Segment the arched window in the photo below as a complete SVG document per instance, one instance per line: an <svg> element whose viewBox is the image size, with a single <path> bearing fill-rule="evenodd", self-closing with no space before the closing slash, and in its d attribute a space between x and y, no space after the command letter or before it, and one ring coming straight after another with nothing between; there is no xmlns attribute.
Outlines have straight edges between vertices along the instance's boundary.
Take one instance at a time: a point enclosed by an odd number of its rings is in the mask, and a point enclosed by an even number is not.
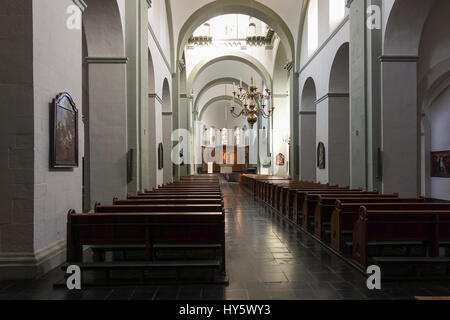
<svg viewBox="0 0 450 320"><path fill-rule="evenodd" d="M251 36L256 36L256 24L252 22L252 23L249 24L248 35L248 36L253 37Z"/></svg>
<svg viewBox="0 0 450 320"><path fill-rule="evenodd" d="M215 127L211 127L210 130L209 141L210 145L215 145L216 139L216 131Z"/></svg>
<svg viewBox="0 0 450 320"><path fill-rule="evenodd" d="M221 131L222 139L222 145L223 145L227 146L228 144L228 130L225 128L224 127Z"/></svg>
<svg viewBox="0 0 450 320"><path fill-rule="evenodd" d="M346 5L345 4L346 0L329 0L329 21L330 31L334 30L339 24L343 19L345 16Z"/></svg>
<svg viewBox="0 0 450 320"><path fill-rule="evenodd" d="M315 52L315 51L318 47L318 0L311 0L308 8L307 19L308 41L308 55L310 55ZM335 0L330 0L333 1Z"/></svg>
<svg viewBox="0 0 450 320"><path fill-rule="evenodd" d="M233 143L237 146L240 145L241 139L241 135L240 128L236 126L234 129L234 138L235 143Z"/></svg>

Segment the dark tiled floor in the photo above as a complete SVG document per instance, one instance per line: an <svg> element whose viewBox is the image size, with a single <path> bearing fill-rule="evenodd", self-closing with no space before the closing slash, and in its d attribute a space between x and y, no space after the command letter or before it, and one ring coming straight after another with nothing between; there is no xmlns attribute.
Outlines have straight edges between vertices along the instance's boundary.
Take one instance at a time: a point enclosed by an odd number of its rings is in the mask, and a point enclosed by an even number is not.
<svg viewBox="0 0 450 320"><path fill-rule="evenodd" d="M157 299L170 300L229 299L233 300L296 299L306 300L317 299L410 299L417 295L435 296L450 295L450 283L442 282L385 282L381 291L368 291L364 276L295 227L261 204L257 202L237 184L223 184L226 213L227 265L230 286L209 285L96 288L89 288L79 291L70 292L62 289L54 289L52 284L62 278L61 270L57 269L49 273L39 280L31 281L0 281L0 299L60 299L141 300L150 300Z"/></svg>

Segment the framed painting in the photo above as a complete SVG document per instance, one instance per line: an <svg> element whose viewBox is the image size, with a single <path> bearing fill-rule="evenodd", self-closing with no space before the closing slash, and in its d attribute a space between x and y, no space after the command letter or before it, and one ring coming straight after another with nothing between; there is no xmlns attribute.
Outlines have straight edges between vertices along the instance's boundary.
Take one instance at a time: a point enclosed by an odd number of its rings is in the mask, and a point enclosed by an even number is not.
<svg viewBox="0 0 450 320"><path fill-rule="evenodd" d="M79 154L78 119L78 111L70 94L64 92L57 95L53 101L52 108L51 134L50 149L51 153L50 160L50 167L56 169L77 168L79 165L78 152Z"/></svg>
<svg viewBox="0 0 450 320"><path fill-rule="evenodd" d="M158 148L158 168L159 170L163 169L164 165L163 154L163 144L161 143L159 143Z"/></svg>
<svg viewBox="0 0 450 320"><path fill-rule="evenodd" d="M431 155L431 177L450 178L450 151L442 151L438 152L432 152Z"/></svg>
<svg viewBox="0 0 450 320"><path fill-rule="evenodd" d="M281 153L279 153L276 158L277 167L278 166L284 166L285 164L285 156Z"/></svg>
<svg viewBox="0 0 450 320"><path fill-rule="evenodd" d="M319 142L317 149L317 167L320 169L325 169L326 167L326 152L324 144L321 142Z"/></svg>

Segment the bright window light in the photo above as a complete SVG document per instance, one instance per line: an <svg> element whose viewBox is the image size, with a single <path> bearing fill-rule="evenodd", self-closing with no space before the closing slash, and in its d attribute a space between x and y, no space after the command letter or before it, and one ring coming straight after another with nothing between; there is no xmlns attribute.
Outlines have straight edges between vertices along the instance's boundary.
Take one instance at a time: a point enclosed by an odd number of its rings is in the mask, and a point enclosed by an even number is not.
<svg viewBox="0 0 450 320"><path fill-rule="evenodd" d="M330 23L330 30L331 30L335 29L345 16L345 8L346 8L345 4L345 0L329 0L329 11L330 17L329 15Z"/></svg>
<svg viewBox="0 0 450 320"><path fill-rule="evenodd" d="M318 47L318 0L311 0L308 10L307 22L308 24L308 54L311 55Z"/></svg>

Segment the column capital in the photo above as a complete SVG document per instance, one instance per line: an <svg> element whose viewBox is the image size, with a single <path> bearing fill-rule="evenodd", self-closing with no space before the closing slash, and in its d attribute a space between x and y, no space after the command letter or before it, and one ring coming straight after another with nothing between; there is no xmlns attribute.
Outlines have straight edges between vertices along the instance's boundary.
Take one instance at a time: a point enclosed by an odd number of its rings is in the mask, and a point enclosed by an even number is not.
<svg viewBox="0 0 450 320"><path fill-rule="evenodd" d="M381 62L417 62L420 58L419 56L409 55L383 55L379 57L379 58Z"/></svg>
<svg viewBox="0 0 450 320"><path fill-rule="evenodd" d="M148 96L149 98L154 99L160 103L162 106L163 102L163 101L160 96L156 93L149 93Z"/></svg>
<svg viewBox="0 0 450 320"><path fill-rule="evenodd" d="M88 64L125 64L128 62L128 58L126 57L86 57L85 59Z"/></svg>

